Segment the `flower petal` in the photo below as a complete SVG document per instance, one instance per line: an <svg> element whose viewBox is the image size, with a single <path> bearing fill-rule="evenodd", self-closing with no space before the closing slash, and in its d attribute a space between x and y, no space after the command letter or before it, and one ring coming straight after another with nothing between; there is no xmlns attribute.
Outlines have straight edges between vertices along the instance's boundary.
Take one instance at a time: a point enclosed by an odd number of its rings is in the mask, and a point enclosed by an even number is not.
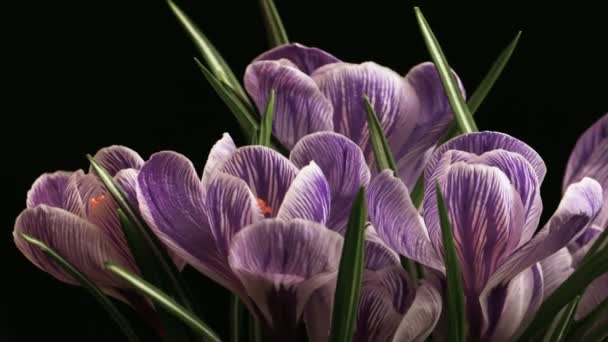
<svg viewBox="0 0 608 342"><path fill-rule="evenodd" d="M471 165L460 161L450 166L444 178L439 180L448 211L463 276L465 292L469 291L474 294L480 294L487 280L518 245L524 223L523 207L518 195L505 174L496 168L485 165ZM424 217L431 240L437 252L442 254L443 244L436 197L426 196L424 203Z"/></svg>
<svg viewBox="0 0 608 342"><path fill-rule="evenodd" d="M384 243L377 234L373 226L369 225L366 229L365 236L365 249L364 253L365 259L365 269L375 271L388 267L400 265L399 255Z"/></svg>
<svg viewBox="0 0 608 342"><path fill-rule="evenodd" d="M538 184L541 184L546 173L546 167L542 159L534 149L517 139L503 133L488 131L482 132L464 134L452 139L439 147L433 154L427 165L425 172L425 176L427 185L430 179L433 183L432 177L439 162L445 153L451 150L456 150L481 155L486 152L499 149L516 153L522 155L532 166L538 178Z"/></svg>
<svg viewBox="0 0 608 342"><path fill-rule="evenodd" d="M138 176L137 195L142 216L153 231L166 246L191 265L204 274L224 286L238 293L242 293L242 287L229 268L226 257L219 248L213 233L209 225L201 182L198 177L191 162L183 156L174 152L160 152L153 155L142 167Z"/></svg>
<svg viewBox="0 0 608 342"><path fill-rule="evenodd" d="M276 61L261 61L250 64L246 69L244 82L247 91L253 99L260 113L264 113L271 92L274 88L276 93L273 120L273 133L286 148L291 149L299 139L308 134L319 131L333 130L332 119L332 106L328 99L323 95L313 80L306 74L287 63Z"/></svg>
<svg viewBox="0 0 608 342"><path fill-rule="evenodd" d="M365 287L361 289L358 313L353 341L358 342L390 342L401 320L402 314L396 311L387 292L381 288L375 287Z"/></svg>
<svg viewBox="0 0 608 342"><path fill-rule="evenodd" d="M401 320L393 339L394 342L423 342L432 332L440 317L442 309L442 299L438 290L429 281L424 281L421 286L417 289L415 298L411 306Z"/></svg>
<svg viewBox="0 0 608 342"><path fill-rule="evenodd" d="M578 181L585 177L589 177L594 179L599 182L603 189L604 198L608 198L608 112L588 129L579 139L569 159L563 185L564 192L568 185ZM603 207L595 221L595 223L601 227L608 227L608 200L606 200Z"/></svg>
<svg viewBox="0 0 608 342"><path fill-rule="evenodd" d="M408 188L413 188L438 140L442 137L452 121L452 111L435 67L430 61L414 66L405 77L405 81L411 85L415 92L414 96L418 99L418 112L416 125L410 135L406 137L397 130L388 138L396 142L392 146L400 176ZM463 95L465 93L459 79Z"/></svg>
<svg viewBox="0 0 608 342"><path fill-rule="evenodd" d="M111 261L125 267L131 271L137 273L136 268L131 260L124 258L123 254L115 248L113 244L102 231L92 224L77 216L62 209L52 207L42 204L36 207L24 210L17 219L15 224L14 239L19 250L35 265L62 281L73 284L79 284L59 266L50 259L37 247L33 246L24 240L18 233L21 232L40 240L64 258L99 286L104 287L126 287L124 283L105 271L104 262Z"/></svg>
<svg viewBox="0 0 608 342"><path fill-rule="evenodd" d="M114 177L114 179L125 195L127 200L133 208L138 208L137 197L137 190L136 192L137 184L137 178L139 170L134 169L130 168L131 169L124 169L118 172Z"/></svg>
<svg viewBox="0 0 608 342"><path fill-rule="evenodd" d="M314 47L308 47L297 43L278 46L258 56L254 61L273 60L287 59L295 65L303 72L308 75L312 74L315 70L324 65L327 64L339 62L337 58L322 50Z"/></svg>
<svg viewBox="0 0 608 342"><path fill-rule="evenodd" d="M207 184L209 177L216 171L221 170L226 161L228 161L231 157L237 150L236 146L234 142L228 133L224 133L221 139L217 141L211 149L205 165L202 177L202 182L204 185Z"/></svg>
<svg viewBox="0 0 608 342"><path fill-rule="evenodd" d="M571 254L566 247L565 247L541 261L541 265L544 279L544 297L547 298L574 272L573 259Z"/></svg>
<svg viewBox="0 0 608 342"><path fill-rule="evenodd" d="M116 175L121 170L130 168L139 169L143 165L144 161L134 150L124 146L115 145L107 147L101 149L95 154L94 159L112 176ZM89 173L94 173L94 169L90 166Z"/></svg>
<svg viewBox="0 0 608 342"><path fill-rule="evenodd" d="M301 168L313 161L319 166L328 182L331 192L331 212L327 226L340 232L344 232L354 199L361 186L365 186L369 183L370 173L360 148L346 137L332 132L322 132L309 135L300 140L290 153L290 159L297 167Z"/></svg>
<svg viewBox="0 0 608 342"><path fill-rule="evenodd" d="M244 181L233 176L221 173L215 173L208 182L206 189L206 206L210 229L214 239L216 248L226 261L229 253L229 247L233 237L243 228L248 225L264 218L257 203L255 198Z"/></svg>
<svg viewBox="0 0 608 342"><path fill-rule="evenodd" d="M296 167L287 159L275 151L269 148L260 146L247 146L238 149L233 155L231 159L226 162L220 171L244 180L248 185L255 196L263 202L269 211L268 214L272 217L276 216L286 194L298 171Z"/></svg>
<svg viewBox="0 0 608 342"><path fill-rule="evenodd" d="M54 207L63 208L65 193L70 175L71 176L72 172L62 171L57 171L53 173L46 173L38 177L27 194L27 208L32 208L40 204L45 204Z"/></svg>
<svg viewBox="0 0 608 342"><path fill-rule="evenodd" d="M594 280L586 289L581 299L579 306L575 315L575 319L579 320L585 317L599 305L603 302L608 298L608 274L603 274Z"/></svg>
<svg viewBox="0 0 608 342"><path fill-rule="evenodd" d="M565 246L593 221L602 205L602 188L594 179L584 178L583 180L570 186L566 192L558 208L546 225L526 244L520 247L500 265L500 267L489 280L484 291L488 291L502 282L507 281L531 266L558 251Z"/></svg>
<svg viewBox="0 0 608 342"><path fill-rule="evenodd" d="M320 168L313 162L300 170L290 187L278 212L277 218L284 220L299 218L324 224L326 223L329 217L330 209L330 191L329 186Z"/></svg>
<svg viewBox="0 0 608 342"><path fill-rule="evenodd" d="M485 305L489 311L491 316L489 317L490 325L489 329L484 333L494 341L506 341L514 337L517 331L533 317L542 302L543 296L543 274L539 264L535 264L512 279L504 289L494 290L500 294L493 298L491 293L489 299L479 298L481 302L488 301ZM497 314L497 317L492 317L493 312Z"/></svg>
<svg viewBox="0 0 608 342"><path fill-rule="evenodd" d="M393 249L406 257L429 267L439 270L444 270L442 262L432 245L425 226L417 210L412 204L408 190L400 179L393 176L392 171L386 170L374 177L369 187L367 198L370 220L374 225L380 238Z"/></svg>
<svg viewBox="0 0 608 342"><path fill-rule="evenodd" d="M312 76L319 88L331 102L334 108L333 121L334 130L346 136L361 147L370 165L374 163L373 153L369 139L364 101L364 95L368 97L376 112L382 128L389 141L389 145L394 149L397 142L403 142L413 129L416 121L417 111L417 105L412 86L394 71L371 62L361 64L337 63L325 66L317 70Z"/></svg>
<svg viewBox="0 0 608 342"><path fill-rule="evenodd" d="M297 219L288 222L275 219L267 219L247 227L234 237L230 250L229 261L231 268L241 280L250 296L268 323L273 329L293 331L302 314L304 308L313 292L334 279L337 273L342 245L342 239L340 235L317 223Z"/></svg>

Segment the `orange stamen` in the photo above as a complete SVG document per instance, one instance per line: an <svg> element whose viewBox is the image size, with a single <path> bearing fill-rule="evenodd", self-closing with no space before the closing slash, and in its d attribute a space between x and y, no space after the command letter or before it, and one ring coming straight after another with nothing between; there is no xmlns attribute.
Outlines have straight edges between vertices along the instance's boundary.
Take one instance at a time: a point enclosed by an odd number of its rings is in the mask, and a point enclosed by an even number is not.
<svg viewBox="0 0 608 342"><path fill-rule="evenodd" d="M263 199L259 198L256 199L256 200L259 207L262 213L266 216L268 216L272 214L272 209Z"/></svg>
<svg viewBox="0 0 608 342"><path fill-rule="evenodd" d="M90 199L90 203L93 208L94 208L104 201L106 199L105 195L100 195L96 197Z"/></svg>

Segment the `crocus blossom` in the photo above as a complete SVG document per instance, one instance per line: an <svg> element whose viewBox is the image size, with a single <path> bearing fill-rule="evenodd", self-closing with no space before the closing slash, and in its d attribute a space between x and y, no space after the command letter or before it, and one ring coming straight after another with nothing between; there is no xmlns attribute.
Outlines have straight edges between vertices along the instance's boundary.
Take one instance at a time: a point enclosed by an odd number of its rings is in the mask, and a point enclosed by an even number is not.
<svg viewBox="0 0 608 342"><path fill-rule="evenodd" d="M542 262L543 272L545 276L545 296L549 296L579 265L589 249L599 236L608 226L608 114L606 114L584 132L578 140L574 149L570 155L563 184L564 192L572 184L586 177L593 178L602 185L604 198L603 208L589 227L578 238L571 242L564 248ZM579 304L575 318L579 319L585 316L595 308L608 297L608 273L596 279L586 290Z"/></svg>
<svg viewBox="0 0 608 342"><path fill-rule="evenodd" d="M423 205L423 215L418 215L409 197L408 188L387 170L373 179L369 187L368 198L370 217L380 236L388 245L401 254L439 272L444 272L443 249L435 188L437 181L445 198L461 269L466 301L469 340L507 340L515 334L525 320L535 312L543 298L543 274L539 262L564 247L594 220L602 205L602 188L594 179L584 178L568 187L557 210L544 227L535 235L542 208L539 189L546 171L543 161L533 149L513 137L495 132L483 132L462 135L439 147L433 154L425 170L425 195Z"/></svg>
<svg viewBox="0 0 608 342"><path fill-rule="evenodd" d="M293 150L289 160L270 148L259 146L248 146L237 148L227 133L212 148L201 178L188 158L174 152L161 152L153 155L140 170L137 183L137 197L143 217L162 241L195 268L241 297L245 303L265 321L269 329L284 339L300 319L304 306L316 288L330 280L327 276L335 273L339 257L341 235L332 230L339 230L348 216L354 198L360 187L369 181L369 174L360 149L345 137L328 131L304 138ZM289 239L290 246L270 244L273 239ZM316 271L316 258L322 259L325 266ZM299 244L308 244L312 250L300 250ZM320 249L315 246L324 242L332 246ZM258 247L264 242L268 247ZM341 195L332 198L334 192ZM291 252L289 257L281 254Z"/></svg>
<svg viewBox="0 0 608 342"><path fill-rule="evenodd" d="M245 87L262 114L267 103L271 90L276 90L276 98L273 127L273 133L285 147L291 150L302 137L318 131L333 131L343 134L360 146L372 171L376 172L366 119L364 96L368 96L378 116L397 164L400 175L408 188L412 187L420 174L434 146L448 126L452 117L450 108L433 63L423 63L413 67L404 78L390 69L371 62L356 64L342 62L335 57L319 49L296 44L287 44L268 51L256 58L247 68L244 79Z"/></svg>
<svg viewBox="0 0 608 342"><path fill-rule="evenodd" d="M75 280L38 248L25 241L19 233L24 233L43 242L58 253L108 294L124 300L121 290L128 286L104 270L105 261L112 261L136 273L137 268L121 229L117 211L118 207L101 182L90 170L88 174L80 170L75 172L59 171L42 175L35 181L27 195L26 208L17 218L13 235L18 249L34 264L59 280L73 284L78 284ZM144 162L137 153L123 146L112 146L100 150L94 157L123 188L130 199L134 201L136 173Z"/></svg>

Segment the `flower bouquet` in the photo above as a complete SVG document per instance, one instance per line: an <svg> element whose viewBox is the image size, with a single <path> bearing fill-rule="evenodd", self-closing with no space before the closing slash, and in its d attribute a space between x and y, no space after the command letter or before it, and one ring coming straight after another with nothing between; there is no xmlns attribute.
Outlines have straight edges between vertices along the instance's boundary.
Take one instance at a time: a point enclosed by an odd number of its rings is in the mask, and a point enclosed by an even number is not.
<svg viewBox="0 0 608 342"><path fill-rule="evenodd" d="M169 8L196 44L201 58L194 58L202 73L236 119L250 145L238 147L226 132L212 148L202 168L175 151L161 151L145 159L125 146L109 146L90 156L90 170L71 172L59 171L39 176L27 194L26 209L16 218L14 237L17 248L36 266L63 282L83 286L108 313L129 342L143 341L122 309L131 307L163 341L332 341L605 341L608 336L608 141L608 113L581 135L570 157L564 178L562 202L548 221L541 225L542 200L539 192L546 170L542 157L527 144L502 132L479 131L472 117L505 67L519 40L519 33L500 55L478 87L468 97L420 9L414 11L432 61L413 66L404 77L376 63L351 64L319 49L289 42L273 0L260 0L272 49L255 58L246 69L242 84L207 38L175 3L168 0ZM230 336L221 336L198 315L198 304L179 271L190 266L226 289L230 296Z"/></svg>

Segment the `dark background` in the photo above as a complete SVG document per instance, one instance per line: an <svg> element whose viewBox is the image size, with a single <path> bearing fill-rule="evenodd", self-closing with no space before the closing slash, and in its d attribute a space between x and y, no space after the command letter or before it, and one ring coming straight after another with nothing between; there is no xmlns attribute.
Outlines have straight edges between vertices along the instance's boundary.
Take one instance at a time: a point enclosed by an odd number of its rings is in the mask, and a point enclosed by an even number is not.
<svg viewBox="0 0 608 342"><path fill-rule="evenodd" d="M11 17L6 55L15 59L7 65L16 77L2 78L6 85L3 115L3 197L1 246L2 256L2 288L0 339L4 341L76 341L121 341L121 334L83 290L60 283L37 269L15 250L11 235L15 218L25 206L25 194L36 177L46 171L87 168L84 156L110 144L126 144L146 157L155 151L166 149L180 151L202 168L209 148L225 130L239 138L237 126L226 108L200 74L192 60L195 50L163 1L38 1L23 2L16 11L3 11ZM327 50L343 60L355 62L373 60L404 74L413 64L429 59L413 15L413 5L420 5L451 62L471 94L496 56L520 28L523 32L522 40L506 71L478 112L477 123L481 129L504 131L527 142L545 158L549 172L542 189L545 205L545 219L558 203L564 166L578 135L608 109L607 91L608 67L608 12L604 1L551 2L551 6L533 5L533 1L493 1L486 5L458 4L454 1L378 1L360 5L350 1L276 1L291 40ZM256 0L236 0L228 1L178 1L207 34L240 76L248 62L267 47ZM221 291L190 269L185 275L198 293L208 292L201 301L207 321L224 335L226 302Z"/></svg>

